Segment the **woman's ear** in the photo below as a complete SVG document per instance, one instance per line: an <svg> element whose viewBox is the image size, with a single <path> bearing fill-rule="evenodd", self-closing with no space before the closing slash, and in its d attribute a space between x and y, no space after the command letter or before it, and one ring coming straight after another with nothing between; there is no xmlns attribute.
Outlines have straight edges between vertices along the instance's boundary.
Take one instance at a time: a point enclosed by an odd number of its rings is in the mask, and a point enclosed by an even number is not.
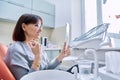
<svg viewBox="0 0 120 80"><path fill-rule="evenodd" d="M24 23L22 23L22 29L25 31L26 24Z"/></svg>

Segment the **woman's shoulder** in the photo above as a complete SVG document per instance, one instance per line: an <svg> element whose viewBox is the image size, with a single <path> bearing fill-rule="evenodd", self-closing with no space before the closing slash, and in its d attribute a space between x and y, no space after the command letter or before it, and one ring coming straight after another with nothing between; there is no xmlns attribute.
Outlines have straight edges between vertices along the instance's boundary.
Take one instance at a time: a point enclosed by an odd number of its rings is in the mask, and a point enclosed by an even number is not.
<svg viewBox="0 0 120 80"><path fill-rule="evenodd" d="M23 42L16 42L9 44L8 49L13 52L15 51L19 52L23 51Z"/></svg>
<svg viewBox="0 0 120 80"><path fill-rule="evenodd" d="M15 43L11 43L7 46L12 49L18 48L17 49L21 48L21 42L13 42Z"/></svg>

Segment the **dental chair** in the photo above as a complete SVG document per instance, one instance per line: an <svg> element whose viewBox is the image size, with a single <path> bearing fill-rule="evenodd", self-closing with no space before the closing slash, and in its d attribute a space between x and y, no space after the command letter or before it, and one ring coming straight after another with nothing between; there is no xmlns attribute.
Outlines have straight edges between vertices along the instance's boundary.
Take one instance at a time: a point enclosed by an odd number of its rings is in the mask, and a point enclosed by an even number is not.
<svg viewBox="0 0 120 80"><path fill-rule="evenodd" d="M1 43L0 44L0 80L15 80L14 76L12 74L5 63L3 59L5 56L7 52L8 47L5 45Z"/></svg>

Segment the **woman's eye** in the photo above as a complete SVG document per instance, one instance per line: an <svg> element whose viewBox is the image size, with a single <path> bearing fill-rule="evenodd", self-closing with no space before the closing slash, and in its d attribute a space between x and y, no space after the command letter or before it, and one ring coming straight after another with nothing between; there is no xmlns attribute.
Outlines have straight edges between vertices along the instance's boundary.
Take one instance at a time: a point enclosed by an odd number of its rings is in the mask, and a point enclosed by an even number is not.
<svg viewBox="0 0 120 80"><path fill-rule="evenodd" d="M35 27L39 28L42 27L38 24L36 24Z"/></svg>
<svg viewBox="0 0 120 80"><path fill-rule="evenodd" d="M40 26L36 24L35 27L39 27Z"/></svg>
<svg viewBox="0 0 120 80"><path fill-rule="evenodd" d="M35 27L42 29L42 26L38 24L36 24Z"/></svg>

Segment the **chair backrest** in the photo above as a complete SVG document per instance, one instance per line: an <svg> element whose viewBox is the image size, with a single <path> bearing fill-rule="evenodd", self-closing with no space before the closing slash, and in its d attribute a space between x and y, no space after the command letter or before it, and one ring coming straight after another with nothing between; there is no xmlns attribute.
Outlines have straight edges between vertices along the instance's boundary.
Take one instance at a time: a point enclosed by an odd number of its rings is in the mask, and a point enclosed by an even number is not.
<svg viewBox="0 0 120 80"><path fill-rule="evenodd" d="M7 52L8 47L5 45L1 43L0 44L0 80L15 80L14 76L12 74L5 63L3 59L5 56Z"/></svg>
<svg viewBox="0 0 120 80"><path fill-rule="evenodd" d="M15 80L14 76L12 74L6 65L2 58L0 56L0 80Z"/></svg>

